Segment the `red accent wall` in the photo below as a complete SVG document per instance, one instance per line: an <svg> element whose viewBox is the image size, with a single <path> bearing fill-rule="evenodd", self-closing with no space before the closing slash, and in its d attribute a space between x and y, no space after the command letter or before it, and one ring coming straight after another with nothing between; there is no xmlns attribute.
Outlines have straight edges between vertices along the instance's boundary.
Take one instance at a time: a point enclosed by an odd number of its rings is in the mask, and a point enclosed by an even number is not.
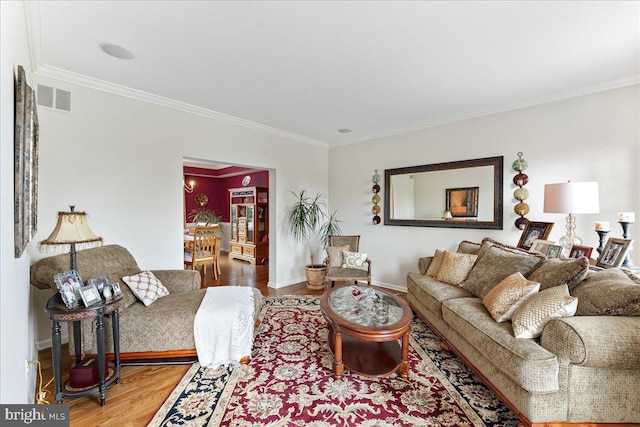
<svg viewBox="0 0 640 427"><path fill-rule="evenodd" d="M236 167L232 167L214 170L184 166L183 170L185 183L194 182L194 189L193 193L184 192L185 208L186 216L185 220L186 222L190 212L199 207L194 200L197 194L202 193L206 194L208 198L208 202L205 206L205 208L212 210L218 215L222 217L224 222L229 222L229 212L230 206L228 189L242 187L242 181L245 176L249 175L251 179L249 186L254 187L269 187L269 173L267 170L256 172L243 172L251 169ZM222 177L226 174L241 172L239 175L228 177Z"/></svg>

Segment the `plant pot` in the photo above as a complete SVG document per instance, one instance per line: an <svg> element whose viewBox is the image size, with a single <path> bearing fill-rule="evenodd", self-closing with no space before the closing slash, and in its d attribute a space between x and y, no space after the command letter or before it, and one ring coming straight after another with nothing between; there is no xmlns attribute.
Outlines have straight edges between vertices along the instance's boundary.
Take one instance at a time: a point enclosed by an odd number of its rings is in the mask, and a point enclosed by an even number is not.
<svg viewBox="0 0 640 427"><path fill-rule="evenodd" d="M305 267L307 282L307 289L312 290L323 290L324 288L325 275L326 273L324 265L307 265Z"/></svg>

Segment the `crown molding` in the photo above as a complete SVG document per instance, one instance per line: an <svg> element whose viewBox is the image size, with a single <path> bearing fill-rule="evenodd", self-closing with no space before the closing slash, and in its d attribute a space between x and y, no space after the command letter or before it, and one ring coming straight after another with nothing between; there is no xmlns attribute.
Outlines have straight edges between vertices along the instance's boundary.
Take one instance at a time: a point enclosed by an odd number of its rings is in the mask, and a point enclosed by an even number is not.
<svg viewBox="0 0 640 427"><path fill-rule="evenodd" d="M397 135L452 123L481 117L535 106L564 100L633 85L640 84L640 74L635 74L620 79L601 84L584 87L576 90L565 91L549 96L536 98L506 106L457 115L442 117L427 121L411 124L407 126L385 130L380 132L338 142L331 144L331 148L349 145Z"/></svg>
<svg viewBox="0 0 640 427"><path fill-rule="evenodd" d="M25 22L27 30L27 36L32 70L38 70L42 64L42 46L41 31L40 8L40 1L26 1L23 2L25 10Z"/></svg>
<svg viewBox="0 0 640 427"><path fill-rule="evenodd" d="M210 110L124 86L97 79L46 65L41 65L33 75L46 78L54 79L125 97L184 112L197 115L262 132L278 136L292 140L326 148L330 147L327 142L312 138L229 115Z"/></svg>

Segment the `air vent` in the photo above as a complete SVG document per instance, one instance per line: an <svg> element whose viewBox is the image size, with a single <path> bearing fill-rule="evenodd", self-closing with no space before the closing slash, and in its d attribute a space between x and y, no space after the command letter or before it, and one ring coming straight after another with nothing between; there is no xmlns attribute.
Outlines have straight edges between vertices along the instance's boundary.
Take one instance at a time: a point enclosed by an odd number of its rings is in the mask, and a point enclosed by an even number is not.
<svg viewBox="0 0 640 427"><path fill-rule="evenodd" d="M56 89L45 85L38 84L37 103L40 105L53 108L64 111L71 112L71 93L68 91L60 89Z"/></svg>

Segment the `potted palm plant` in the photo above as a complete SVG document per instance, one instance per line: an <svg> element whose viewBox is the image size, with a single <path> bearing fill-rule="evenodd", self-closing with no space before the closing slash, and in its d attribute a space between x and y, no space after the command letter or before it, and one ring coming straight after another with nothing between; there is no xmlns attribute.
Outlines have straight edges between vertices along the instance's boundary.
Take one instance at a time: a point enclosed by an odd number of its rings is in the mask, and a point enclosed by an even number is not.
<svg viewBox="0 0 640 427"><path fill-rule="evenodd" d="M197 208L190 211L187 218L190 222L202 223L213 224L218 224L220 221L220 217L212 210L202 207L201 208Z"/></svg>
<svg viewBox="0 0 640 427"><path fill-rule="evenodd" d="M331 235L341 234L340 221L336 216L336 211L330 214L326 213L326 203L324 195L318 193L314 196L308 195L305 189L297 193L291 192L296 198L294 203L289 210L287 218L290 233L298 243L307 243L309 247L310 263L305 266L307 281L307 288L315 290L322 289L324 285L325 267L322 263L316 263L314 259L314 249L313 244L318 241L325 245L327 244Z"/></svg>

